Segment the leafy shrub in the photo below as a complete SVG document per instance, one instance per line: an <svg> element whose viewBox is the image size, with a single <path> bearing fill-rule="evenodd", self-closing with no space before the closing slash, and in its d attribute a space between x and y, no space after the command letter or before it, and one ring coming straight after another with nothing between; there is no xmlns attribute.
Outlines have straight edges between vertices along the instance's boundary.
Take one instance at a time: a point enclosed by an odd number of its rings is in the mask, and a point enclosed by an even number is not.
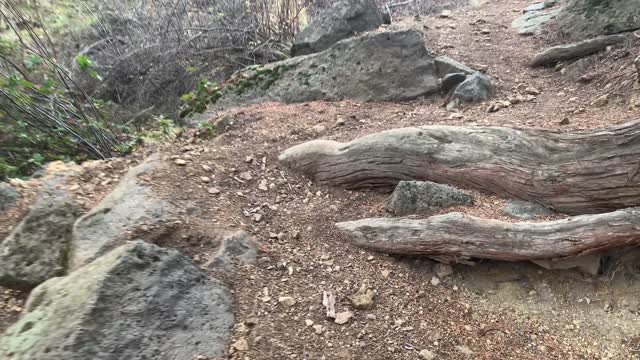
<svg viewBox="0 0 640 360"><path fill-rule="evenodd" d="M28 174L48 161L63 160L103 159L116 155L125 143L124 127L117 128L106 121L104 114L105 104L90 97L75 81L71 74L55 57L46 32L41 33L32 28L19 10L8 3L8 10L1 10L0 16L14 19L23 26L20 30L15 23L9 23L17 41L0 40L0 179ZM90 76L99 79L99 74L95 71L93 62L88 58L78 57L76 61L78 66ZM4 12L11 11L11 18Z"/></svg>

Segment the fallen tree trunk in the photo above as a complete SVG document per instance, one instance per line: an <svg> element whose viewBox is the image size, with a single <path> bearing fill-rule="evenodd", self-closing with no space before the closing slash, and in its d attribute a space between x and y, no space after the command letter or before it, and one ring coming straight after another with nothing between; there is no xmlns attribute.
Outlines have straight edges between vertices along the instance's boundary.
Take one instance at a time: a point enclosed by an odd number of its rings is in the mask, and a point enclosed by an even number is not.
<svg viewBox="0 0 640 360"><path fill-rule="evenodd" d="M338 223L336 226L348 235L356 245L373 250L393 254L416 255L425 255L451 259L461 262L472 258L515 261L521 260L566 259L604 250L640 244L640 208L629 208L610 213L591 215L583 215L555 221L532 223L512 223L496 220L479 218L459 213L452 213L419 220L391 218L378 218Z"/></svg>
<svg viewBox="0 0 640 360"><path fill-rule="evenodd" d="M573 59L583 57L604 50L609 46L621 43L627 40L626 39L625 35L608 35L586 40L576 43L565 45L561 45L550 48L536 55L531 62L531 67L533 67L554 64L560 61Z"/></svg>
<svg viewBox="0 0 640 360"><path fill-rule="evenodd" d="M389 191L401 180L426 180L480 190L539 203L560 212L571 214L598 213L640 205L640 179L637 175L640 169L640 122L631 122L611 128L586 132L564 133L544 130L485 127L432 126L389 130L344 143L322 140L311 141L288 149L280 156L280 160L292 168L300 171L321 183L346 187L351 189L380 188Z"/></svg>

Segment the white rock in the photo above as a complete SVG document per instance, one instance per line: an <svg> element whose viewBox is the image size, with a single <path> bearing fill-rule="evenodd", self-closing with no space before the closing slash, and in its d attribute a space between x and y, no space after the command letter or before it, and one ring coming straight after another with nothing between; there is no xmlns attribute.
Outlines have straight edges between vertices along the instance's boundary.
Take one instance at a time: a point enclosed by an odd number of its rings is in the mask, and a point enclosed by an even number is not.
<svg viewBox="0 0 640 360"><path fill-rule="evenodd" d="M296 300L292 297L288 296L283 296L285 297L280 297L278 300L279 303L285 306L290 307L296 304Z"/></svg>
<svg viewBox="0 0 640 360"><path fill-rule="evenodd" d="M247 340L243 337L236 341L232 346L236 351L247 351L249 348Z"/></svg>
<svg viewBox="0 0 640 360"><path fill-rule="evenodd" d="M469 347L462 345L460 345L455 347L457 351L458 351L463 354L469 356L474 354L474 353Z"/></svg>
<svg viewBox="0 0 640 360"><path fill-rule="evenodd" d="M349 311L345 311L336 314L335 323L341 325L345 324L353 317L353 313Z"/></svg>
<svg viewBox="0 0 640 360"><path fill-rule="evenodd" d="M454 271L451 265L443 263L437 263L435 266L435 271L438 277L441 278L445 278L448 276L452 275Z"/></svg>
<svg viewBox="0 0 640 360"><path fill-rule="evenodd" d="M268 180L265 179L261 180L258 186L259 190L266 191L268 191L267 181Z"/></svg>
<svg viewBox="0 0 640 360"><path fill-rule="evenodd" d="M431 360L435 359L435 354L429 350L425 349L419 352L420 359Z"/></svg>

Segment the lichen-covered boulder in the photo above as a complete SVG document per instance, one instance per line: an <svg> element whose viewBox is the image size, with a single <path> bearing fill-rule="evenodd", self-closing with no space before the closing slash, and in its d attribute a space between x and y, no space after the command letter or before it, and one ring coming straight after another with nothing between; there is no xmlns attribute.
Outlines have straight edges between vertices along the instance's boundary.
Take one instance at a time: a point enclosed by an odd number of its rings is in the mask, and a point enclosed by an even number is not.
<svg viewBox="0 0 640 360"><path fill-rule="evenodd" d="M370 33L340 41L323 52L247 69L228 81L223 96L215 103L216 109L270 101L278 101L288 103L296 103L320 100L335 101L346 99L365 101L393 101L413 99L423 95L437 93L439 89L433 55L427 50L421 33L415 30L402 30L391 32Z"/></svg>
<svg viewBox="0 0 640 360"><path fill-rule="evenodd" d="M514 20L511 25L520 35L525 36L538 35L542 33L546 24L554 20L560 10L558 9L550 9L552 10L536 11L527 11L521 16Z"/></svg>
<svg viewBox="0 0 640 360"><path fill-rule="evenodd" d="M302 31L296 36L291 51L292 56L305 55L322 51L339 41L352 36L358 33L367 31L376 28L384 23L384 18L382 13L373 0L342 0L333 4L332 7L323 12L318 16Z"/></svg>
<svg viewBox="0 0 640 360"><path fill-rule="evenodd" d="M74 204L69 194L61 190L57 190L46 185L27 215L5 240L0 243L0 286L19 289L28 290L53 277L62 275L66 272L73 225L81 210Z"/></svg>
<svg viewBox="0 0 640 360"><path fill-rule="evenodd" d="M140 175L149 174L160 165L161 161L157 155L153 155L138 166L134 167L126 174L117 187L94 208L76 222L73 232L73 240L70 255L70 267L74 269L81 266L119 245L122 238L129 231L143 225L154 225L167 219L172 213L173 207L155 194L150 188L139 181Z"/></svg>
<svg viewBox="0 0 640 360"><path fill-rule="evenodd" d="M223 284L208 277L185 256L174 250L163 249L137 240L117 248L84 267L80 268L65 277L52 279L35 288L28 299L25 311L19 321L9 328L0 340L0 358L15 360L49 360L53 359L76 360L143 360L191 360L195 357L216 358L221 357L234 320L232 312L232 298Z"/></svg>
<svg viewBox="0 0 640 360"><path fill-rule="evenodd" d="M640 5L638 0L571 0L569 4L562 9L558 15L557 19L561 33L570 38L575 39L583 39L603 35L613 34L640 29Z"/></svg>

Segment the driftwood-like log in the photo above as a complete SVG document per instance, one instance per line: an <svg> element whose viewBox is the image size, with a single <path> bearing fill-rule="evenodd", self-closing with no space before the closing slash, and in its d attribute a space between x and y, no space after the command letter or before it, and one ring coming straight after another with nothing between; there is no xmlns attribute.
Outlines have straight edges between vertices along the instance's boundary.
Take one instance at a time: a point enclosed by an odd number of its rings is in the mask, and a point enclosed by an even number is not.
<svg viewBox="0 0 640 360"><path fill-rule="evenodd" d="M426 180L480 190L539 203L560 212L571 214L599 213L640 205L640 122L631 122L611 128L586 132L564 133L544 130L485 127L432 126L391 130L371 135L346 143L322 140L311 141L288 149L280 157L281 161L321 183L355 189L380 187L389 192L400 180Z"/></svg>
<svg viewBox="0 0 640 360"><path fill-rule="evenodd" d="M583 57L604 50L609 46L624 42L627 38L623 35L606 35L586 40L576 43L565 45L556 46L548 49L536 55L531 62L532 67L554 64L560 61L573 59Z"/></svg>
<svg viewBox="0 0 640 360"><path fill-rule="evenodd" d="M368 219L339 223L335 225L348 235L356 245L376 251L394 254L415 255L425 255L462 261L475 258L513 261L520 260L563 259L575 257L599 251L640 244L640 208L630 208L604 214L583 215L555 221L532 223L511 223L498 220L478 218L460 213L452 213L419 220L391 218Z"/></svg>

